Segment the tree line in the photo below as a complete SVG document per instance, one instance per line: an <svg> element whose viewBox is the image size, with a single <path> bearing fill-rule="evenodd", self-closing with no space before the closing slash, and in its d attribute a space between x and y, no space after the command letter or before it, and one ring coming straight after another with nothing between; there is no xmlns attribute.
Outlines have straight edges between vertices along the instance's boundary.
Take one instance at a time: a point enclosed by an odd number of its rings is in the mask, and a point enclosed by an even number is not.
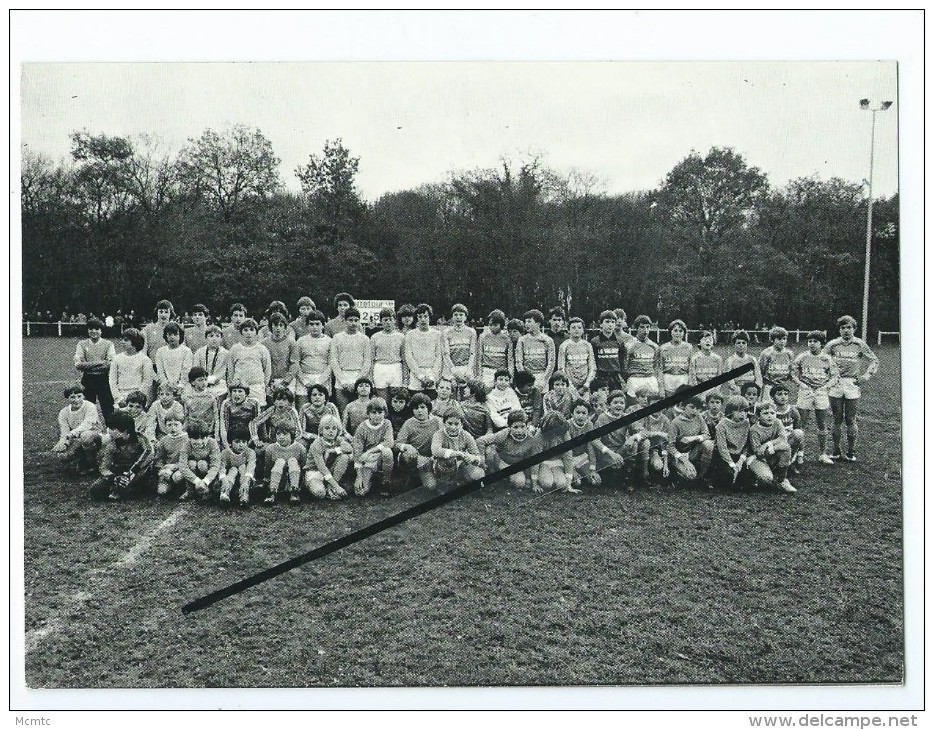
<svg viewBox="0 0 934 730"><path fill-rule="evenodd" d="M755 320L795 327L829 327L835 314L861 312L867 202L861 185L835 178L802 177L774 189L762 172L729 147L691 152L673 167L657 189L608 196L587 173L559 174L534 157L454 174L446 182L385 194L373 203L363 200L354 183L360 162L337 138L294 170L301 192L286 191L272 144L258 129L236 126L220 133L209 128L179 151L165 149L155 137L128 138L78 131L72 133L70 159L60 163L26 151L21 174L24 310L148 311L163 296L185 307L201 301L217 312L240 300L257 312L274 298L291 303L308 293L323 307L342 289L360 297L431 303L437 310L463 301L475 316L498 306L510 313L561 304L588 320L610 305L666 322L678 316L692 323L734 321L750 327ZM870 310L870 329L898 330L899 312L898 195L875 201Z"/></svg>

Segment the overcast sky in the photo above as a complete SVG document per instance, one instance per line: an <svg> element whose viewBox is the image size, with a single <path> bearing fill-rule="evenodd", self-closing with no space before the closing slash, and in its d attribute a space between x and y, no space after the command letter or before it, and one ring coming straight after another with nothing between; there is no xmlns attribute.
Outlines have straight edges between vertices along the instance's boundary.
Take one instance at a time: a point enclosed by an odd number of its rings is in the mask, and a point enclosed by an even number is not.
<svg viewBox="0 0 934 730"><path fill-rule="evenodd" d="M535 153L557 171L579 170L595 174L608 194L652 188L693 148L704 153L712 146L732 146L779 186L794 178L813 174L856 181L868 177L870 114L859 110L858 99L897 100L897 66L893 63L733 63L559 63L172 63L24 64L22 76L22 141L30 149L59 159L68 156L70 132L81 129L113 135L157 134L173 150L208 127L220 130L239 123L259 128L272 141L286 186L297 189L294 168L322 150L325 140L339 137L360 160L358 187L366 199L444 179L453 171L496 165L501 156L516 159ZM875 187L878 196L897 191L897 105L877 117Z"/></svg>

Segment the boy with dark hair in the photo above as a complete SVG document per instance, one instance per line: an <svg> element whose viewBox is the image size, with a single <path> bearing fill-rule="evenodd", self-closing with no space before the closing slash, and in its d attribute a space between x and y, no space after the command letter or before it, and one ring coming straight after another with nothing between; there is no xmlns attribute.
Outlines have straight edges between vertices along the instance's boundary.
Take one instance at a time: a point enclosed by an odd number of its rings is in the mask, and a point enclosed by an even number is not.
<svg viewBox="0 0 934 730"><path fill-rule="evenodd" d="M367 418L368 406L373 394L372 381L367 377L360 377L354 384L354 391L357 398L346 405L342 418L342 426L351 438L358 428Z"/></svg>
<svg viewBox="0 0 934 730"><path fill-rule="evenodd" d="M443 370L442 336L440 331L429 326L434 312L429 304L421 303L415 309L417 329L410 330L405 336L404 354L409 374L408 389L413 392L426 391L433 398L435 388Z"/></svg>
<svg viewBox="0 0 934 730"><path fill-rule="evenodd" d="M269 336L263 339L261 343L270 353L271 377L270 383L278 383L280 387L291 387L298 365L298 359L296 342L290 329L286 318L281 312L273 312L269 318Z"/></svg>
<svg viewBox="0 0 934 730"><path fill-rule="evenodd" d="M533 377L536 385L541 393L546 392L548 385L548 381L555 369L556 361L555 345L553 340L542 332L541 328L544 321L544 314L539 309L532 309L525 313L524 320L527 333L520 338L516 346L515 363L517 374L522 371L530 373Z"/></svg>
<svg viewBox="0 0 934 730"><path fill-rule="evenodd" d="M77 344L74 357L74 365L81 375L81 382L85 398L91 403L100 403L101 410L105 419L114 411L114 401L109 382L109 371L115 356L115 348L111 342L102 338L103 324L98 318L91 318L87 323L87 339L82 340Z"/></svg>
<svg viewBox="0 0 934 730"><path fill-rule="evenodd" d="M176 486L181 485L184 479L181 469L181 458L182 450L188 440L188 434L182 429L182 422L175 414L171 414L166 417L166 434L160 438L155 448L154 465L158 478L157 495L168 497Z"/></svg>
<svg viewBox="0 0 934 730"><path fill-rule="evenodd" d="M239 382L248 386L251 396L263 407L267 401L267 388L271 380L272 368L269 350L257 341L258 328L255 320L248 318L240 323L241 342L234 344L230 349L227 360L227 383Z"/></svg>
<svg viewBox="0 0 934 730"><path fill-rule="evenodd" d="M328 321L325 327L325 334L332 338L337 334L344 331L347 327L346 314L348 310L355 307L355 300L349 293L341 292L334 297L334 307L337 312L336 316Z"/></svg>
<svg viewBox="0 0 934 730"><path fill-rule="evenodd" d="M207 389L215 399L220 400L227 394L227 386L226 375L228 352L222 343L223 337L221 329L217 326L212 324L205 329L205 345L199 348L193 355L193 366L203 368L207 376Z"/></svg>
<svg viewBox="0 0 934 730"><path fill-rule="evenodd" d="M218 420L217 404L215 396L207 390L207 372L198 365L190 369L188 376L190 388L182 398L186 423L191 424L197 422L212 436L217 436Z"/></svg>
<svg viewBox="0 0 934 730"><path fill-rule="evenodd" d="M704 418L712 435L716 426L723 414L724 396L718 391L708 391L705 396L705 401L706 409L703 413Z"/></svg>
<svg viewBox="0 0 934 730"><path fill-rule="evenodd" d="M669 432L668 449L674 464L675 472L679 477L687 481L692 481L704 478L713 456L714 446L707 423L701 412L704 406L704 400L699 396L695 396L683 404L683 411L672 420Z"/></svg>
<svg viewBox="0 0 934 730"><path fill-rule="evenodd" d="M223 402L221 406L220 429L220 441L223 446L228 446L230 442L229 435L232 431L243 430L250 432L250 426L254 419L259 415L260 407L256 399L249 397L250 390L249 386L233 380L229 385L229 396Z"/></svg>
<svg viewBox="0 0 934 730"><path fill-rule="evenodd" d="M122 411L113 411L107 421L109 439L101 454L100 463L101 478L92 484L89 491L92 499L103 499L118 500L142 489L149 474L153 455L153 450L149 439L137 432L133 417Z"/></svg>
<svg viewBox="0 0 934 730"><path fill-rule="evenodd" d="M144 353L145 345L145 340L139 330L132 328L127 328L122 335L122 339L126 344L127 351L115 354L108 373L108 378L111 395L116 405L122 408L126 397L132 392L138 390L148 395L151 393L155 374L154 365Z"/></svg>
<svg viewBox="0 0 934 730"><path fill-rule="evenodd" d="M556 353L560 347L568 338L568 333L565 329L566 314L563 308L559 306L554 306L549 311L549 327L546 333L554 342Z"/></svg>
<svg viewBox="0 0 934 730"><path fill-rule="evenodd" d="M222 328L223 339L223 345L228 351L232 349L233 345L242 342L242 336L240 326L247 318L247 308L241 303L234 303L230 309L230 323Z"/></svg>
<svg viewBox="0 0 934 730"><path fill-rule="evenodd" d="M715 427L715 449L710 471L713 483L720 487L737 484L747 460L750 425L747 414L747 401L741 396L730 396L726 402L723 416Z"/></svg>
<svg viewBox="0 0 934 730"><path fill-rule="evenodd" d="M493 426L496 431L507 427L507 419L510 412L522 409L522 405L518 396L512 386L513 377L506 368L495 372L493 389L487 395L487 404Z"/></svg>
<svg viewBox="0 0 934 730"><path fill-rule="evenodd" d="M466 325L468 311L465 305L458 303L453 306L451 312L451 326L442 333L442 343L443 373L451 377L456 391L474 375L476 368L477 342L477 333L473 328Z"/></svg>
<svg viewBox="0 0 934 730"><path fill-rule="evenodd" d="M617 315L611 310L606 310L600 313L598 320L600 331L590 341L595 357L596 373L595 377L606 383L609 390L622 390L624 386L623 375L626 359L626 348L620 342L616 335Z"/></svg>
<svg viewBox="0 0 934 730"><path fill-rule="evenodd" d="M802 428L802 418L796 407L790 405L790 396L788 387L784 383L771 387L771 398L776 405L776 417L782 423L786 437L791 448L792 462L790 469L793 473L798 473L796 466L804 464L804 432Z"/></svg>
<svg viewBox="0 0 934 730"><path fill-rule="evenodd" d="M693 354L690 361L690 372L689 379L691 385L701 384L723 373L723 360L718 353L713 352L714 340L713 332L703 331L700 337L698 351Z"/></svg>
<svg viewBox="0 0 934 730"><path fill-rule="evenodd" d="M576 391L571 388L569 379L563 372L557 371L551 377L549 384L549 391L543 397L542 403L543 407L543 415L553 412L560 412L565 419L570 419L573 405L579 397Z"/></svg>
<svg viewBox="0 0 934 730"><path fill-rule="evenodd" d="M834 458L844 458L848 461L856 461L855 448L858 436L858 405L861 395L860 384L868 381L878 370L879 360L864 340L854 336L856 329L856 319L849 315L844 315L837 320L840 336L828 342L824 350L833 359L839 370L839 381L828 390L833 418L833 426ZM842 452L842 428L845 421L846 426L848 447L845 457ZM861 362L864 358L869 363L864 373L860 374Z"/></svg>
<svg viewBox="0 0 934 730"><path fill-rule="evenodd" d="M687 327L683 320L675 319L669 324L670 340L659 347L660 372L660 397L673 394L679 386L688 385L690 378L690 364L693 353L693 346L686 341Z"/></svg>
<svg viewBox="0 0 934 730"><path fill-rule="evenodd" d="M318 310L314 310L307 317L307 333L296 341L298 363L294 388L299 409L307 402L310 388L315 385L323 386L326 397L332 390L332 374L330 360L331 338L324 334L325 316Z"/></svg>
<svg viewBox="0 0 934 730"><path fill-rule="evenodd" d="M148 358L154 363L157 350L162 347L165 343L163 332L165 325L175 316L174 307L170 301L164 299L157 302L155 309L155 321L146 325L142 331L145 342L144 349Z"/></svg>
<svg viewBox="0 0 934 730"><path fill-rule="evenodd" d="M573 485L578 487L582 480L587 480L589 484L596 486L600 484L601 480L597 470L597 453L593 440L572 450L571 454L575 470ZM568 423L567 439L571 439L589 432L593 427L593 407L585 400L578 400L573 405L571 417Z"/></svg>
<svg viewBox="0 0 934 730"><path fill-rule="evenodd" d="M251 486L255 481L256 457L255 452L249 446L249 433L242 429L234 429L230 434L230 444L221 451L219 473L219 485L220 489L219 500L222 505L230 504L230 496L234 487L238 487L240 507L247 508L249 504L249 491Z"/></svg>
<svg viewBox="0 0 934 730"><path fill-rule="evenodd" d="M157 377L159 384L172 386L180 392L187 382L187 376L193 364L193 354L190 348L184 344L184 329L176 322L168 322L163 329L163 334L166 344L156 351L155 365Z"/></svg>
<svg viewBox="0 0 934 730"><path fill-rule="evenodd" d="M300 501L299 493L300 487L301 470L305 457L305 452L301 445L295 440L296 431L292 424L285 422L276 423L274 431L274 441L265 446L263 460L269 487L269 494L264 500L265 505L274 505L283 476L288 478L289 503L296 504Z"/></svg>
<svg viewBox="0 0 934 730"><path fill-rule="evenodd" d="M658 375L660 371L659 348L657 344L648 338L652 325L651 319L645 314L636 317L634 324L637 329L636 338L627 346L625 371L627 375L626 395L631 399L635 399L638 391L644 388L654 395L659 395Z"/></svg>
<svg viewBox="0 0 934 730"><path fill-rule="evenodd" d="M356 384L361 377L369 378L372 367L371 342L360 326L361 314L355 307L348 307L343 312L343 328L333 336L330 351L330 364L334 377L334 399L342 415L349 402L357 397Z"/></svg>
<svg viewBox="0 0 934 730"><path fill-rule="evenodd" d="M522 410L525 414L528 426L537 430L543 415L543 395L534 375L528 371L518 370L513 377L513 387L518 398Z"/></svg>
<svg viewBox="0 0 934 730"><path fill-rule="evenodd" d="M816 425L820 456L817 458L824 464L834 464L833 459L827 451L827 421L830 409L829 390L838 384L840 376L836 363L830 355L822 351L824 336L821 331L813 330L807 336L807 351L798 355L793 362L791 370L791 378L798 386L797 409L801 414L802 422L807 422L807 412L813 412Z"/></svg>
<svg viewBox="0 0 934 730"><path fill-rule="evenodd" d="M373 363L373 387L376 394L385 399L389 398L390 390L403 387L403 366L405 337L396 327L395 316L392 310L384 307L379 314L379 319L381 328L370 337Z"/></svg>
<svg viewBox="0 0 934 730"><path fill-rule="evenodd" d="M478 355L478 374L483 383L490 389L495 385L495 373L500 370L506 370L511 374L514 370L514 347L509 335L504 329L506 322L505 314L500 309L493 309L487 319L487 327L479 336L477 345Z"/></svg>
<svg viewBox="0 0 934 730"><path fill-rule="evenodd" d="M615 333L618 342L628 348L633 344L637 338L630 334L627 328L628 319L627 314L623 308L615 308L613 312L616 318Z"/></svg>
<svg viewBox="0 0 934 730"><path fill-rule="evenodd" d="M96 406L85 400L83 386L76 384L64 389L64 396L69 402L58 414L60 437L57 443L50 449L64 461L69 461L75 457L78 461L78 474L92 469L101 435L101 429Z"/></svg>
<svg viewBox="0 0 934 730"><path fill-rule="evenodd" d="M188 347L194 353L206 344L206 337L207 321L210 313L208 308L203 304L195 304L192 309L192 317L193 325L185 329L185 341Z"/></svg>
<svg viewBox="0 0 934 730"><path fill-rule="evenodd" d="M408 465L416 470L422 485L428 489L434 489L437 481L431 467L432 463L431 445L433 436L442 426L441 418L430 414L431 400L425 393L416 393L411 398L410 405L413 415L403 425L397 435L396 442L400 465Z"/></svg>
<svg viewBox="0 0 934 730"><path fill-rule="evenodd" d="M530 433L525 412L518 410L510 413L507 419L507 428L495 433L480 437L476 442L478 450L486 454L487 472L491 473L520 462L541 452L541 439ZM516 489L524 489L530 481L533 491L539 491L538 467L534 467L509 476L509 485Z"/></svg>
<svg viewBox="0 0 934 730"><path fill-rule="evenodd" d="M726 360L724 366L725 373L748 363L753 365L753 370L733 379L724 385L724 392L729 395L738 394L743 384L750 381L756 382L762 389L763 383L758 360L747 352L749 341L749 334L744 330L739 329L733 332L731 339L734 346L734 351Z"/></svg>

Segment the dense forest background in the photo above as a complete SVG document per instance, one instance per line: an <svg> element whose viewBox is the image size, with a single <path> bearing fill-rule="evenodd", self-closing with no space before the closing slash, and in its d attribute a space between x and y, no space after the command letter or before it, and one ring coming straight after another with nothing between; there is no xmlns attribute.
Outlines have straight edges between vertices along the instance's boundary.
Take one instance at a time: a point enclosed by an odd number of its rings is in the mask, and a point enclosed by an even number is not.
<svg viewBox="0 0 934 730"><path fill-rule="evenodd" d="M328 310L334 293L345 290L359 297L430 303L439 311L460 300L479 316L498 306L513 315L533 306L548 307L560 302L588 321L609 305L665 322L677 316L689 322L781 323L793 328L830 328L836 314L861 312L867 200L862 185L838 179L800 178L774 189L762 172L728 147L688 153L655 189L608 196L587 173L558 174L537 158L502 161L497 167L453 173L448 181L363 200L354 185L360 161L338 140L329 141L295 171L301 192L287 192L271 142L257 129L239 126L220 132L208 129L181 150L167 150L154 137L126 138L82 131L73 133L70 161L59 163L26 151L22 174L23 310L114 312L118 309L148 312L158 298L169 297L180 311L200 301L219 313L241 300L254 312L276 298L291 305L306 293ZM875 200L869 320L871 329L898 330L899 309L898 196Z"/></svg>

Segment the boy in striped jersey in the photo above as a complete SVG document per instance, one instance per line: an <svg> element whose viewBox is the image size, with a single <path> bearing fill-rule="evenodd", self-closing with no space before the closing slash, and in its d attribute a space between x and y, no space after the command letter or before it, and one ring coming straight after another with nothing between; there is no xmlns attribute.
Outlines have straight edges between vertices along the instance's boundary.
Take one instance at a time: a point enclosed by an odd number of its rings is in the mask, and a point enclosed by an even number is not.
<svg viewBox="0 0 934 730"><path fill-rule="evenodd" d="M616 336L617 315L612 310L604 310L599 317L600 332L589 341L594 352L596 367L596 377L606 384L610 391L624 389L623 374L626 361L626 348Z"/></svg>
<svg viewBox="0 0 934 730"><path fill-rule="evenodd" d="M745 330L738 330L733 333L731 340L734 346L734 353L727 358L724 367L724 371L728 371L749 363L754 366L752 370L730 381L724 385L724 392L727 396L739 393L743 383L751 381L756 382L761 391L763 383L758 360L747 352L749 336Z"/></svg>
<svg viewBox="0 0 934 730"><path fill-rule="evenodd" d="M514 348L508 333L504 331L506 320L505 315L500 309L494 309L488 316L488 327L480 334L477 345L478 355L478 373L483 383L489 388L494 387L496 371L507 370L511 375L514 370L513 354Z"/></svg>
<svg viewBox="0 0 934 730"><path fill-rule="evenodd" d="M660 390L657 376L660 371L659 349L657 344L648 339L652 323L649 317L643 314L636 317L634 323L637 328L636 338L627 346L625 371L628 376L626 394L633 402L639 390L646 389L648 393L658 396Z"/></svg>
<svg viewBox="0 0 934 730"><path fill-rule="evenodd" d="M451 312L451 319L452 325L442 334L442 344L443 372L450 376L454 382L455 393L459 393L462 387L474 374L476 366L477 334L473 328L466 326L468 311L465 305L458 303L453 306Z"/></svg>
<svg viewBox="0 0 934 730"><path fill-rule="evenodd" d="M714 337L711 331L703 331L699 341L699 350L692 355L690 362L690 385L700 384L723 373L723 361L720 355L713 352Z"/></svg>
<svg viewBox="0 0 934 730"><path fill-rule="evenodd" d="M390 308L383 308L380 312L379 316L381 328L371 336L371 346L373 361L373 386L375 394L388 402L390 389L398 389L403 387L403 381L404 335L396 329L395 313Z"/></svg>
<svg viewBox="0 0 934 730"><path fill-rule="evenodd" d="M661 366L660 397L673 394L678 387L688 384L689 380L691 358L693 353L693 346L685 340L687 328L683 320L676 319L669 324L671 340L661 345L659 349L659 355Z"/></svg>
<svg viewBox="0 0 934 730"><path fill-rule="evenodd" d="M844 315L837 320L841 336L828 342L824 350L835 362L839 370L839 382L828 390L833 417L834 458L844 458L849 461L856 461L855 449L858 433L857 411L860 395L860 384L866 382L877 372L879 365L878 359L863 339L855 338L856 321L851 315ZM848 447L845 458L842 454L842 425L846 423ZM861 374L861 359L866 359L868 363L866 370Z"/></svg>
<svg viewBox="0 0 934 730"><path fill-rule="evenodd" d="M544 322L544 315L539 309L532 309L525 313L524 320L527 333L519 338L516 348L515 362L517 372L526 371L533 375L536 385L542 393L547 391L548 381L555 369L556 359L554 340L549 337L542 332L542 326Z"/></svg>
<svg viewBox="0 0 934 730"><path fill-rule="evenodd" d="M802 422L807 422L807 412L813 412L816 421L818 442L820 454L819 459L822 463L833 464L833 460L826 450L827 424L826 419L830 406L828 391L839 382L839 371L835 362L830 356L822 351L824 336L822 332L814 330L808 333L807 338L808 350L796 357L792 364L791 377L798 387L797 407L802 416Z"/></svg>
<svg viewBox="0 0 934 730"><path fill-rule="evenodd" d="M791 382L791 368L794 358L794 353L787 347L788 333L786 329L778 326L773 326L769 333L770 340L773 344L762 351L759 358L759 366L764 388L783 383L787 385Z"/></svg>
<svg viewBox="0 0 934 730"><path fill-rule="evenodd" d="M416 328L406 333L404 350L405 360L409 373L408 389L413 392L425 391L430 399L434 397L436 385L441 376L443 367L442 336L439 330L431 327L433 312L431 306L425 303L421 303L415 307Z"/></svg>
<svg viewBox="0 0 934 730"><path fill-rule="evenodd" d="M584 339L584 321L578 317L573 317L569 322L569 337L563 341L558 349L557 360L557 371L562 373L566 376L570 386L575 390L577 395L584 397L588 395L590 385L597 373L595 355L591 344ZM569 413L564 414L568 417Z"/></svg>

